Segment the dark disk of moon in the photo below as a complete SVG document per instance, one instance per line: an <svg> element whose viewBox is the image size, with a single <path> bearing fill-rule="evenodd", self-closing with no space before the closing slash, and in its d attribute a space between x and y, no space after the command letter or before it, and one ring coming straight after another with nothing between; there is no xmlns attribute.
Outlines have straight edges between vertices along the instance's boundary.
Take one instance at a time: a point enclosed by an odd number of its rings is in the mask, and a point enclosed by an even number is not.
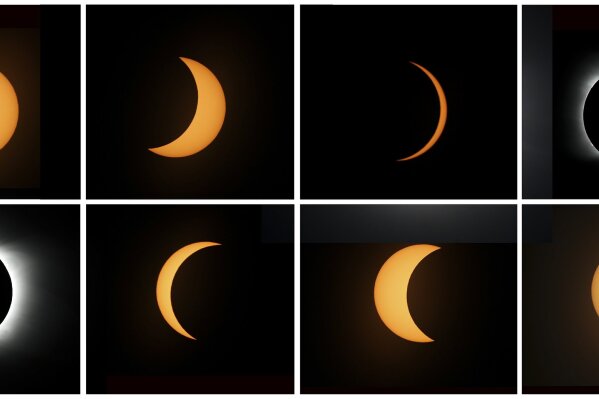
<svg viewBox="0 0 599 399"><path fill-rule="evenodd" d="M590 140L595 148L599 149L599 82L596 82L589 92L585 101L583 116L585 130Z"/></svg>
<svg viewBox="0 0 599 399"><path fill-rule="evenodd" d="M12 283L8 272L4 264L0 260L0 324L3 322L10 308L12 301Z"/></svg>

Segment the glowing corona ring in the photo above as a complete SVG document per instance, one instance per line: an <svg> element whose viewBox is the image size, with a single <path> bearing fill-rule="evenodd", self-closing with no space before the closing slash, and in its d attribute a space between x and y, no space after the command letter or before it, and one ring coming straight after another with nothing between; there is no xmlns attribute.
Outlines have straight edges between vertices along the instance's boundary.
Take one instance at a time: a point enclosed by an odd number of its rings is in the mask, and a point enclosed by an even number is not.
<svg viewBox="0 0 599 399"><path fill-rule="evenodd" d="M3 345L13 345L15 340L24 335L30 333L34 325L31 320L37 316L33 310L36 303L33 285L33 265L26 250L18 243L0 245L0 258L1 262L0 269L0 296L4 295L10 283L12 293L9 309L3 320L0 324L0 353L4 350ZM8 276L5 275L2 269L6 269Z"/></svg>
<svg viewBox="0 0 599 399"><path fill-rule="evenodd" d="M10 275L7 269L4 264L0 261L0 327L5 319L10 309L12 304L13 292L13 286Z"/></svg>
<svg viewBox="0 0 599 399"><path fill-rule="evenodd" d="M585 131L588 137L595 149L599 149L599 85L597 81L589 91L584 102L583 111L583 122Z"/></svg>

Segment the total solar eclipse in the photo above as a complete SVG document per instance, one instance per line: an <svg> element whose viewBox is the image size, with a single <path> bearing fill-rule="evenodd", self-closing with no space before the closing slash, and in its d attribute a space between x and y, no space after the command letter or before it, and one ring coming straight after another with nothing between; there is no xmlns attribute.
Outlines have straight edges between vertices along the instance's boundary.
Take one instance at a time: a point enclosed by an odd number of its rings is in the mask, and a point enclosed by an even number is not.
<svg viewBox="0 0 599 399"><path fill-rule="evenodd" d="M10 308L12 301L12 284L9 273L4 264L0 260L0 325L3 322Z"/></svg>
<svg viewBox="0 0 599 399"><path fill-rule="evenodd" d="M599 149L599 82L596 82L590 90L585 101L583 113L583 119L586 133L595 148Z"/></svg>

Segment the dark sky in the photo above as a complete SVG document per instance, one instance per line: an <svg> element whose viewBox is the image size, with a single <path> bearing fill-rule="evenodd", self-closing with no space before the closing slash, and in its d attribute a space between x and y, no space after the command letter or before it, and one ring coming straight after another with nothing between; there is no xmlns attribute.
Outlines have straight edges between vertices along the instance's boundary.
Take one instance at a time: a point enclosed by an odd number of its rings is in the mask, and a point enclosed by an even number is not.
<svg viewBox="0 0 599 399"><path fill-rule="evenodd" d="M87 357L88 393L289 393L293 391L294 306L293 259L293 207L284 206L89 206L88 213ZM177 273L172 292L175 312L182 325L198 341L193 341L178 334L168 326L159 312L155 295L157 277L166 259L179 248L197 241L213 241L222 245L204 249L191 256Z"/></svg>
<svg viewBox="0 0 599 399"><path fill-rule="evenodd" d="M79 206L52 205L40 206L28 205L24 206L0 206L0 258L12 275L13 296L12 309L0 328L0 394L78 394L80 390L80 377L79 258L80 227L79 222Z"/></svg>
<svg viewBox="0 0 599 399"><path fill-rule="evenodd" d="M516 280L515 207L503 207L504 216L496 221L497 209L465 206L390 206L380 210L378 206L311 206L302 208L302 230L312 231L327 225L326 235L303 235L301 250L301 386L304 393L516 393ZM408 298L411 314L423 331L436 341L429 344L420 344L407 341L395 335L382 323L374 305L373 290L378 271L385 261L397 251L415 243L427 243L442 247L423 260L410 279ZM327 209L338 216L340 208L351 222L339 223L336 228L329 225L330 219L314 217ZM435 232L430 218L434 216L439 220L440 230ZM479 222L473 224L471 219L479 218ZM427 225L430 233L426 240Z"/></svg>
<svg viewBox="0 0 599 399"><path fill-rule="evenodd" d="M87 6L88 123L87 128L87 188L89 198L293 198L293 70L293 6ZM161 146L173 140L185 130L193 117L198 99L194 81L188 69L178 58L187 57L202 63L215 74L225 93L227 110L223 127L214 141L200 153L184 158L164 158L147 150L151 147Z"/></svg>
<svg viewBox="0 0 599 399"><path fill-rule="evenodd" d="M516 88L516 6L301 6L301 115L302 197L335 199L438 198L516 198ZM448 116L445 130L435 146L420 158L398 163L397 159L411 155L427 143L436 128L439 114L439 101L430 79L408 61L413 61L427 68L440 82L447 98Z"/></svg>

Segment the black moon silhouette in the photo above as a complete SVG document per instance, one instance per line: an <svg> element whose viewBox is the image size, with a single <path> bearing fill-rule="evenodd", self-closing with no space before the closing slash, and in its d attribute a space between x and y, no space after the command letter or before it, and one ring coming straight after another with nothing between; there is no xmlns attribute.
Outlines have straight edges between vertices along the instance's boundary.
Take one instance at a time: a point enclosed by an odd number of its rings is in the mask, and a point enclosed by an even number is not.
<svg viewBox="0 0 599 399"><path fill-rule="evenodd" d="M12 301L12 284L9 273L4 264L0 260L0 324L3 322L10 308Z"/></svg>
<svg viewBox="0 0 599 399"><path fill-rule="evenodd" d="M596 149L599 149L599 82L596 82L587 95L584 106L583 114L583 118L585 130L590 140Z"/></svg>

